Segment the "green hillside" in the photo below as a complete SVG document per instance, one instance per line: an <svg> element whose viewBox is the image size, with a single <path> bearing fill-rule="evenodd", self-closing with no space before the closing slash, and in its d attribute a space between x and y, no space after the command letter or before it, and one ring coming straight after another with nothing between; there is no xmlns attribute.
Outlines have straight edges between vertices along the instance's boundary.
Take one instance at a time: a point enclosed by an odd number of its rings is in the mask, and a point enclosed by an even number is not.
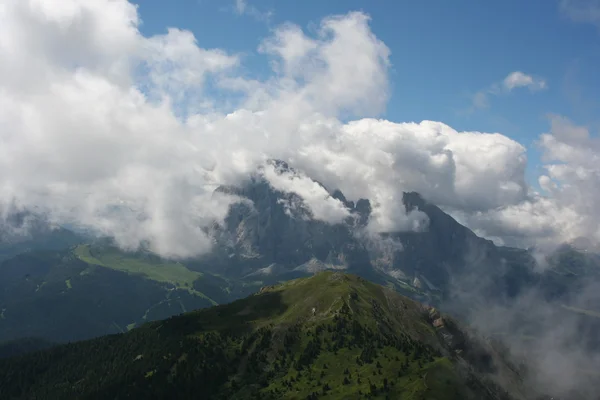
<svg viewBox="0 0 600 400"><path fill-rule="evenodd" d="M0 398L15 399L91 399L124 398L162 399L183 398L224 399L338 399L371 398L447 400L520 398L509 396L492 381L492 376L502 380L512 391L519 388L519 377L491 346L476 340L434 309L416 303L394 292L351 275L324 271L312 277L290 281L278 286L263 288L259 293L230 304L217 306L146 324L125 334L112 335L0 361Z"/></svg>
<svg viewBox="0 0 600 400"><path fill-rule="evenodd" d="M204 274L190 270L180 263L166 262L153 255L123 252L107 246L80 245L74 248L57 251L51 250L27 252L3 261L0 266L0 342L28 337L34 337L55 342L65 342L86 339L112 333L124 332L146 322L165 318L192 310L230 301L256 291L258 287L246 284L236 283L208 273Z"/></svg>
<svg viewBox="0 0 600 400"><path fill-rule="evenodd" d="M169 262L165 262L161 260L147 259L140 259L124 253L115 249L102 249L103 251L95 251L90 244L84 244L76 247L74 253L78 258L87 263L93 265L101 266L128 273L141 275L158 282L171 283L176 286L187 287L191 288L195 280L201 277L201 273L190 270L180 263Z"/></svg>

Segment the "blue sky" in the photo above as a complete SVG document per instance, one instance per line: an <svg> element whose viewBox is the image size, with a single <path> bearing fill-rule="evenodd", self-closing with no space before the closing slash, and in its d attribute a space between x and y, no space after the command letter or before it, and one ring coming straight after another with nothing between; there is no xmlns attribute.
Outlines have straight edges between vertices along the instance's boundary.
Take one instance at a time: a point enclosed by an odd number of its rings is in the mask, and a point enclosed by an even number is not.
<svg viewBox="0 0 600 400"><path fill-rule="evenodd" d="M391 98L383 117L395 121L420 121L425 119L445 122L455 129L502 133L517 140L528 148L529 164L528 178L531 184L540 171L539 155L535 147L537 136L549 130L548 113L563 115L578 124L590 126L593 133L600 122L600 100L597 88L600 88L600 39L597 25L574 20L558 1L546 0L484 2L471 0L417 2L413 1L382 1L372 2L352 0L306 1L247 0L243 12L236 8L236 1L198 0L180 0L167 3L162 0L145 0L138 3L142 20L141 31L146 35L163 33L171 26L193 31L201 47L223 49L244 54L242 63L247 75L260 77L268 73L266 59L255 50L273 28L285 22L293 22L309 33L324 16L359 10L371 15L371 29L391 50ZM501 82L512 71L519 71L539 77L547 83L547 89L533 92L519 87L508 94L488 96L488 107L472 109L473 95Z"/></svg>

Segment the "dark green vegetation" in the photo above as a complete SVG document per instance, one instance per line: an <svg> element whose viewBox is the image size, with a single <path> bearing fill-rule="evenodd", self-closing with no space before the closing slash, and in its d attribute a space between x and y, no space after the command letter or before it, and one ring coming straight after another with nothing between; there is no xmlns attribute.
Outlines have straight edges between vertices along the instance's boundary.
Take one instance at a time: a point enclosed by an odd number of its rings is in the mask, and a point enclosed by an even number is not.
<svg viewBox="0 0 600 400"><path fill-rule="evenodd" d="M39 350L47 349L56 345L56 343L49 342L43 339L35 338L22 338L11 341L0 343L0 359L3 358L13 357Z"/></svg>
<svg viewBox="0 0 600 400"><path fill-rule="evenodd" d="M358 398L451 400L476 399L511 399L507 393L496 384L492 377L502 380L505 386L518 393L519 379L514 367L502 359L492 346L475 339L452 320L442 316L434 309L416 303L392 291L352 275L324 272L309 278L290 281L278 286L264 288L257 294L230 304L217 306L146 324L127 333L107 336L0 361L0 398L13 399L85 399L130 398L159 399L183 398L228 399L347 399Z"/></svg>
<svg viewBox="0 0 600 400"><path fill-rule="evenodd" d="M141 253L124 253L113 247L81 245L72 249L26 252L3 262L0 266L0 342L27 337L38 337L54 342L65 342L85 339L105 334L123 332L145 322L159 319L238 298L257 289L253 285L232 285L228 281L213 275L195 272L178 263L167 263L152 255Z"/></svg>

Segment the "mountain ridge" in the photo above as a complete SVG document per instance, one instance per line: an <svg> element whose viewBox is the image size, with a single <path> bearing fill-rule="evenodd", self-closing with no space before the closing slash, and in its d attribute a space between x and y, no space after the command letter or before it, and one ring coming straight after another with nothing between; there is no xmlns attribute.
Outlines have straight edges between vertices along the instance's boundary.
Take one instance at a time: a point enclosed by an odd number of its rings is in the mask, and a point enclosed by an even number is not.
<svg viewBox="0 0 600 400"><path fill-rule="evenodd" d="M524 249L499 250L490 240L481 238L436 206L428 202L417 192L405 192L399 212L421 212L427 216L429 225L417 231L403 231L374 234L365 230L372 210L369 199L348 200L339 189L327 190L321 183L315 182L346 207L351 216L336 225L312 218L310 214L292 214L285 206L290 203L296 204L296 210L306 209L299 194L278 191L259 172L239 185L218 187L215 191L234 195L242 200L232 205L223 225L217 229L215 249L213 253L200 258L198 267L223 271L227 274L248 276L271 265L278 265L272 275L293 274L295 269L314 260L333 269L343 269L363 276L382 284L393 284L401 293L410 294L420 300L439 304L451 285L454 274L487 274L499 271L506 252L509 257L529 258L525 263L532 264L533 260ZM287 163L272 161L278 172L295 171Z"/></svg>
<svg viewBox="0 0 600 400"><path fill-rule="evenodd" d="M147 398L169 398L199 392L208 398L248 399L253 398L387 398L401 395L408 399L522 399L519 374L493 348L465 333L455 321L432 308L421 305L392 291L353 275L328 271L264 288L256 294L229 304L203 309L142 326L124 334L108 336L0 361L1 394L10 398L63 398L67 394L83 398L115 398L129 395ZM499 376L516 394L511 396L500 385Z"/></svg>

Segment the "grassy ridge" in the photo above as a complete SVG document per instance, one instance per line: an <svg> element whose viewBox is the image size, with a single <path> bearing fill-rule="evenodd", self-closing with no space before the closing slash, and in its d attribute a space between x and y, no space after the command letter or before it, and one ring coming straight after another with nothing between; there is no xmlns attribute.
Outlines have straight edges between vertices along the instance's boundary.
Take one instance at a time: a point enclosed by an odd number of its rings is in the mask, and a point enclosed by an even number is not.
<svg viewBox="0 0 600 400"><path fill-rule="evenodd" d="M462 346L460 355L442 338L440 329L433 326L430 310L389 290L354 276L328 272L266 288L259 293L232 303L195 311L161 321L149 323L125 333L73 344L0 362L0 398L60 398L144 398L161 399L202 397L208 399L354 399L367 398L423 400L511 399L494 385L475 373L480 366L460 367L468 363L469 347ZM446 334L460 335L457 329L446 330Z"/></svg>

